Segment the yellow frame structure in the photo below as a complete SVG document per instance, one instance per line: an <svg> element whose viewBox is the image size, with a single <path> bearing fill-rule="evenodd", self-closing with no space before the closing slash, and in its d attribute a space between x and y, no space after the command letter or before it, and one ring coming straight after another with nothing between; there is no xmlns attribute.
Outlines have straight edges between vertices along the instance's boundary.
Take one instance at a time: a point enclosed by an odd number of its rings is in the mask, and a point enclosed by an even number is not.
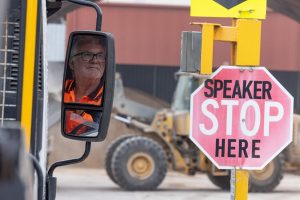
<svg viewBox="0 0 300 200"><path fill-rule="evenodd" d="M231 42L233 47L232 56L232 64L240 66L258 66L260 63L260 57L261 35L261 21L257 20L241 19L233 19L233 26L221 26L220 24L208 23L199 23L193 22L192 25L196 25L202 27L202 36L201 59L200 70L201 74L212 74L213 56L213 49L214 41L220 41Z"/></svg>
<svg viewBox="0 0 300 200"><path fill-rule="evenodd" d="M34 75L36 55L36 40L37 24L38 0L27 0L26 9L26 27L25 34L24 65L23 72L22 95L22 103L21 120L21 124L24 129L26 136L26 147L29 152L30 147L30 143L32 124L32 114L33 102L34 80Z"/></svg>
<svg viewBox="0 0 300 200"><path fill-rule="evenodd" d="M212 74L213 58L213 51L214 41L220 41L231 42L232 46L232 65L241 66L256 66L260 65L260 57L261 35L261 21L257 20L249 19L233 19L233 26L221 26L220 24L208 23L191 23L191 25L196 25L202 27L202 34L201 59L199 70L201 74ZM234 170L235 184L234 190L232 195L235 200L248 200L248 190L249 172L245 170Z"/></svg>

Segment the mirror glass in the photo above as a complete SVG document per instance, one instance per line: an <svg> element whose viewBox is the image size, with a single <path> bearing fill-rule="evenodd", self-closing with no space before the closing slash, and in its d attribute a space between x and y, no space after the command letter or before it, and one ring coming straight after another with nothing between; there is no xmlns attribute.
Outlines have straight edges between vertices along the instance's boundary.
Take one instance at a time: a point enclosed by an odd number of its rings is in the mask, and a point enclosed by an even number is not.
<svg viewBox="0 0 300 200"><path fill-rule="evenodd" d="M66 56L64 71L64 76L62 84L62 113L61 122L62 124L61 131L64 136L70 139L93 142L103 141L106 137L112 108L114 83L115 69L115 54L114 39L112 34L98 31L75 31L70 34Z"/></svg>
<svg viewBox="0 0 300 200"><path fill-rule="evenodd" d="M83 137L81 136L90 137L96 137L98 134L98 132L101 114L99 111L87 110L83 110L67 109L65 110L64 121L65 123L64 130L66 134L74 136L78 136Z"/></svg>
<svg viewBox="0 0 300 200"><path fill-rule="evenodd" d="M100 106L103 100L102 95L103 97L104 88L107 51L107 42L105 37L100 35L86 34L77 34L72 37L72 41L70 43L69 49L66 61L67 67L65 75L64 84L64 95L63 99L64 103L77 103L91 105L96 105Z"/></svg>

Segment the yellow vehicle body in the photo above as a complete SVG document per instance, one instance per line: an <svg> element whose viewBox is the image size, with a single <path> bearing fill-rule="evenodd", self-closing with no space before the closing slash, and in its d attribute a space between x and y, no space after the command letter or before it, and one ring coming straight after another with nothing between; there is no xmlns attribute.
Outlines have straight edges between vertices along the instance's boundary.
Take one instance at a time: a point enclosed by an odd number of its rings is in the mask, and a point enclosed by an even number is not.
<svg viewBox="0 0 300 200"><path fill-rule="evenodd" d="M136 116L130 116L116 107L115 108L116 113L115 118L124 123L130 128L137 129L139 133L139 137L150 138L161 146L164 150L167 156L168 162L173 170L189 175L193 175L199 172L206 173L212 182L223 189L229 189L230 173L228 170L218 170L199 149L193 143L189 138L190 115L189 111L190 95L202 82L206 77L188 74L181 74L174 95L174 99L171 108L159 110L155 115L150 124L145 123ZM283 176L283 171L286 165L296 167L300 162L300 135L300 119L299 115L294 115L294 138L293 143L286 148L283 153L278 156L262 170L249 171L249 191L270 192L279 184ZM110 152L106 159L109 162L106 165L108 173L110 177L114 177L113 166L121 164L117 162L111 164L110 160L113 160L114 154L118 154L116 149L118 145L122 146L122 143L130 142L124 138L113 148L109 148L108 152ZM149 162L143 161L148 158L139 157L140 163L152 163L150 167L143 167L149 171L153 170L157 165L150 158ZM129 172L135 168L135 164L127 165ZM135 135L130 135L133 144ZM140 153L136 150L131 150L138 154ZM122 103L126 102L123 98ZM140 181L137 178L136 182ZM133 186L131 189L135 189Z"/></svg>

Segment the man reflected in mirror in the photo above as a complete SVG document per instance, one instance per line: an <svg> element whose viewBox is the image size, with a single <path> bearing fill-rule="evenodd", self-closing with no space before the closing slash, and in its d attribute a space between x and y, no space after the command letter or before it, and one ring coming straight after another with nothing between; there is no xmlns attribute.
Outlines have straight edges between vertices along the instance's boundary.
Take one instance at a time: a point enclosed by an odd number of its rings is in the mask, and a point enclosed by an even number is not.
<svg viewBox="0 0 300 200"><path fill-rule="evenodd" d="M106 62L106 56L105 41L102 37L90 35L78 35L73 37L72 45L69 56L69 63L66 74L64 93L64 103L77 103L101 106L104 89L104 74ZM96 127L98 127L100 119L99 112L89 112L85 110L67 110L65 115L66 119L66 133L74 135L82 135L93 130L97 132Z"/></svg>
<svg viewBox="0 0 300 200"><path fill-rule="evenodd" d="M102 96L104 88L104 84L103 76L105 69L105 60L106 56L105 43L102 38L98 36L83 35L79 35L74 37L73 44L70 53L69 65L69 69L67 72L67 78L65 84L64 103L73 102L86 104L90 104L101 105L102 101Z"/></svg>

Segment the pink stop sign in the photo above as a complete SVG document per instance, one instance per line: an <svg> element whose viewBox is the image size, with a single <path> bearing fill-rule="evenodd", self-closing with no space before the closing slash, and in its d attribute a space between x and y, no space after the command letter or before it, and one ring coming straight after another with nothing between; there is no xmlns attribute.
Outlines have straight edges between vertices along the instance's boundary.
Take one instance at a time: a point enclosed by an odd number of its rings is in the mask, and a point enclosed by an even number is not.
<svg viewBox="0 0 300 200"><path fill-rule="evenodd" d="M265 166L287 146L292 140L293 106L293 98L289 93L270 73L265 67L256 67L252 68L248 67L222 66L191 95L190 138L206 155L218 168L223 169L237 168L250 169L261 169Z"/></svg>

